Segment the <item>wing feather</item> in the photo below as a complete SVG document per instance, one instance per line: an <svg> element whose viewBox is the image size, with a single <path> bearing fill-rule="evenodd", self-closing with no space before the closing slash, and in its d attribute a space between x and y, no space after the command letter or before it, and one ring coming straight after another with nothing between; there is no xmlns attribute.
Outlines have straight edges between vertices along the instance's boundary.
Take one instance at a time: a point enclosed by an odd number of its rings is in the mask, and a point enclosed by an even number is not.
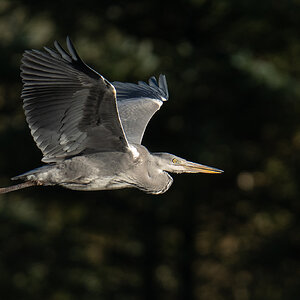
<svg viewBox="0 0 300 300"><path fill-rule="evenodd" d="M43 161L50 162L59 160L82 153L89 153L105 151L124 151L128 147L127 140L122 127L117 107L115 89L107 80L84 63L78 55L70 39L67 39L68 54L58 42L54 43L55 49L44 48L45 52L36 50L25 51L22 61L21 74L23 85L22 96L25 113L33 138L43 153Z"/></svg>
<svg viewBox="0 0 300 300"><path fill-rule="evenodd" d="M166 79L165 75L160 75L158 83L153 75L149 80L149 84L139 80L138 84L116 82L112 82L116 89L117 97L117 102L120 118L127 138L129 142L134 143L141 144L144 133L148 123L157 110L160 108L164 101L167 101L169 97Z"/></svg>

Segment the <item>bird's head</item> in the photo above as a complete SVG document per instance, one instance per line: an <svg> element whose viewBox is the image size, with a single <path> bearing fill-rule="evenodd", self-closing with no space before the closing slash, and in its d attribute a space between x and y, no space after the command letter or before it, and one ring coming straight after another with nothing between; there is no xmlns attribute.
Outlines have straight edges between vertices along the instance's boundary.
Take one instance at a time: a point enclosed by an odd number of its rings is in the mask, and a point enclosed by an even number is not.
<svg viewBox="0 0 300 300"><path fill-rule="evenodd" d="M177 173L207 173L216 174L221 173L224 171L219 169L204 165L188 161L184 159L168 153L153 153L154 156L157 164L160 169L168 172Z"/></svg>

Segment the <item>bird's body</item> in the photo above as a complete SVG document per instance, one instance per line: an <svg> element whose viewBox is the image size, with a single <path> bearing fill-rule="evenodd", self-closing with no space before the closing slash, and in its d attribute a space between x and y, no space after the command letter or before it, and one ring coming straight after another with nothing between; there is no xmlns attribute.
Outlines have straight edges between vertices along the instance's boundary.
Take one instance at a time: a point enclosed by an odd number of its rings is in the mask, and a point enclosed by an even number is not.
<svg viewBox="0 0 300 300"><path fill-rule="evenodd" d="M190 162L168 153L150 153L141 143L145 129L149 121L154 114L168 98L168 90L165 76L160 74L158 82L154 76L149 79L149 85L142 81L137 84L116 82L111 83L84 63L78 55L69 38L67 38L68 53L55 41L55 50L45 48L45 52L34 50L26 51L22 59L21 74L23 82L22 98L26 117L32 135L37 145L43 153L43 161L49 164L12 178L26 181L22 184L0 189L0 194L33 185L59 185L70 189L87 191L96 190L107 190L134 187L149 193L158 194L168 190L174 180L167 172L181 173L185 172L196 173L221 173L222 171L211 167Z"/></svg>
<svg viewBox="0 0 300 300"><path fill-rule="evenodd" d="M44 166L18 176L12 179L24 179L38 183L42 185L60 185L67 188L75 190L91 191L100 190L108 190L135 187L153 194L157 194L167 190L173 181L171 176L166 172L161 171L155 159L156 157L151 155L145 147L141 145L132 145L126 152L102 152L81 156L76 156L57 163ZM144 170L150 170L149 173Z"/></svg>

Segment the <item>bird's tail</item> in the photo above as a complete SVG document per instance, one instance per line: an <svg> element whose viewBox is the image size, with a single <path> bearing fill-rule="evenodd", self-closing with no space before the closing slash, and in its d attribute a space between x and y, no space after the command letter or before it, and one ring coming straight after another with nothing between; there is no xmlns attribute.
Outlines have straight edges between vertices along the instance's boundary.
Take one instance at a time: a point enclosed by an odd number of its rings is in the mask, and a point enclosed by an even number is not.
<svg viewBox="0 0 300 300"><path fill-rule="evenodd" d="M0 188L0 194L8 193L14 191L21 189L22 189L32 186L36 186L37 184L37 182L32 181L29 181L22 183L7 187Z"/></svg>

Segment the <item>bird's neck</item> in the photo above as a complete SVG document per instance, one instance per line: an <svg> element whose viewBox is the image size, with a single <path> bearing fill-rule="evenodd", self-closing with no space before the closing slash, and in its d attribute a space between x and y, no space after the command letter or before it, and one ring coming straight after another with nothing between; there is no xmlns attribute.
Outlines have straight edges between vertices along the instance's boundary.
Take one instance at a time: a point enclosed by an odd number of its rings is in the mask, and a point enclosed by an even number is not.
<svg viewBox="0 0 300 300"><path fill-rule="evenodd" d="M133 167L130 171L130 177L134 183L138 185L139 188L149 193L155 194L159 194L163 193L169 189L173 181L172 177L168 173L161 169L160 161L158 157L153 155L142 145L133 144L128 148L132 153L133 158L135 162Z"/></svg>

